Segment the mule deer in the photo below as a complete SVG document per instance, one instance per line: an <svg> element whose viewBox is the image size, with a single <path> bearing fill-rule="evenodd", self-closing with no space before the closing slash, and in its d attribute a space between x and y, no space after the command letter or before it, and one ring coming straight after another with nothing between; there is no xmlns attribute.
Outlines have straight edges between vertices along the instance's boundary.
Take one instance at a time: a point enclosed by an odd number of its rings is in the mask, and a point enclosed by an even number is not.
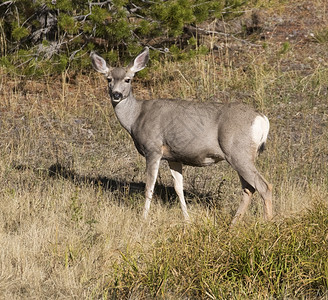
<svg viewBox="0 0 328 300"><path fill-rule="evenodd" d="M139 153L146 158L146 182L145 205L143 216L147 217L161 160L167 160L174 180L174 187L179 198L184 217L188 222L189 218L183 191L182 164L201 167L206 166L225 160L237 171L241 182L243 192L242 201L232 221L232 225L242 218L251 200L252 195L256 189L264 200L264 213L267 220L272 219L272 187L257 170L254 164L257 156L264 148L269 130L269 122L266 116L243 104L233 103L225 104L213 102L209 103L200 103L182 100L136 100L132 92L131 83L135 73L145 68L149 58L149 49L145 48L126 68L112 68L108 66L103 58L94 53L90 53L93 67L107 78L110 98L117 117L122 126L129 132Z"/></svg>

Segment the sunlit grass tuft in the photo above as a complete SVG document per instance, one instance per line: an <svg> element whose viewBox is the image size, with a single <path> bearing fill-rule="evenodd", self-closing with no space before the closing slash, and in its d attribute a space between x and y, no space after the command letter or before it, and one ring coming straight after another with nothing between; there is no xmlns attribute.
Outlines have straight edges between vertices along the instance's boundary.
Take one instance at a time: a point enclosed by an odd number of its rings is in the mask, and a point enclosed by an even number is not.
<svg viewBox="0 0 328 300"><path fill-rule="evenodd" d="M122 286L128 282L130 286L127 291L132 291L138 298L147 296L169 298L171 294L180 299L184 298L213 299L242 298L253 297L257 298L322 297L327 294L327 269L328 253L323 245L327 243L328 213L326 203L318 202L315 207L310 209L303 215L264 225L255 222L244 228L240 226L230 231L226 226L214 225L210 219L204 219L187 228L183 227L176 227L166 233L165 237L159 236L151 252L143 255L126 252L121 254L123 259L122 264L118 266L116 282L110 281L108 288L109 295L119 295L127 297L128 295Z"/></svg>

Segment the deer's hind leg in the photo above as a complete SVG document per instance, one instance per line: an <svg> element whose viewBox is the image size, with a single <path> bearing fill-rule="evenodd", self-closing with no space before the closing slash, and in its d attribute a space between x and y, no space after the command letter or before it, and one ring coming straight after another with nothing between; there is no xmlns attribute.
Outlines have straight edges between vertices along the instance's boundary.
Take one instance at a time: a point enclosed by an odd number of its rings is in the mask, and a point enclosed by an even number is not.
<svg viewBox="0 0 328 300"><path fill-rule="evenodd" d="M272 185L267 182L264 178L257 170L254 165L248 170L244 170L238 171L239 175L252 187L256 189L259 193L263 200L264 210L264 216L267 221L271 220L273 215L272 210Z"/></svg>
<svg viewBox="0 0 328 300"><path fill-rule="evenodd" d="M253 195L255 191L254 187L253 187L239 175L242 187L242 201L239 206L235 215L232 221L232 225L236 224L238 221L242 219L248 207L251 202L252 195Z"/></svg>
<svg viewBox="0 0 328 300"><path fill-rule="evenodd" d="M239 159L235 159L229 162L232 166L238 173L240 178L243 190L243 196L242 201L233 220L233 224L234 223L243 216L251 200L252 194L257 190L263 200L264 208L264 216L266 220L271 220L273 215L272 210L272 185L267 182L264 178L258 171L255 166L252 158L245 160L245 156Z"/></svg>
<svg viewBox="0 0 328 300"><path fill-rule="evenodd" d="M259 172L255 178L255 187L259 192L263 200L264 204L264 216L267 221L271 220L273 218L272 205L272 185L267 182L262 176Z"/></svg>

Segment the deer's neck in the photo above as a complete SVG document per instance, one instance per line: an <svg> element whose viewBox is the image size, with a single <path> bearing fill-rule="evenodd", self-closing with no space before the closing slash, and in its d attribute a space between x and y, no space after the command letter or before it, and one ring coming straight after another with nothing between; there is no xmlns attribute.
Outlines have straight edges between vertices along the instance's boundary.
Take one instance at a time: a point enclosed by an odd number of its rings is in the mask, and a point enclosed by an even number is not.
<svg viewBox="0 0 328 300"><path fill-rule="evenodd" d="M136 120L140 113L141 106L141 102L136 100L131 92L128 97L116 105L114 109L117 117L122 126L131 134L131 128L132 126Z"/></svg>

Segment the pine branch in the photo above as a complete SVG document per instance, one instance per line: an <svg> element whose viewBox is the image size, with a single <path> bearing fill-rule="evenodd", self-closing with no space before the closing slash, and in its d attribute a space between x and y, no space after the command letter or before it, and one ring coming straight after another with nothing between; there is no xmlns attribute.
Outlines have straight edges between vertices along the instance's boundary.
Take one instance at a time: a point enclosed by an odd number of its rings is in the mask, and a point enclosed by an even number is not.
<svg viewBox="0 0 328 300"><path fill-rule="evenodd" d="M191 32L191 33L203 35L214 35L228 37L243 43L246 44L248 44L255 47L262 47L261 45L255 44L243 39L238 38L233 34L226 33L213 30L207 30L203 28L198 27L196 26L188 25L184 27Z"/></svg>

